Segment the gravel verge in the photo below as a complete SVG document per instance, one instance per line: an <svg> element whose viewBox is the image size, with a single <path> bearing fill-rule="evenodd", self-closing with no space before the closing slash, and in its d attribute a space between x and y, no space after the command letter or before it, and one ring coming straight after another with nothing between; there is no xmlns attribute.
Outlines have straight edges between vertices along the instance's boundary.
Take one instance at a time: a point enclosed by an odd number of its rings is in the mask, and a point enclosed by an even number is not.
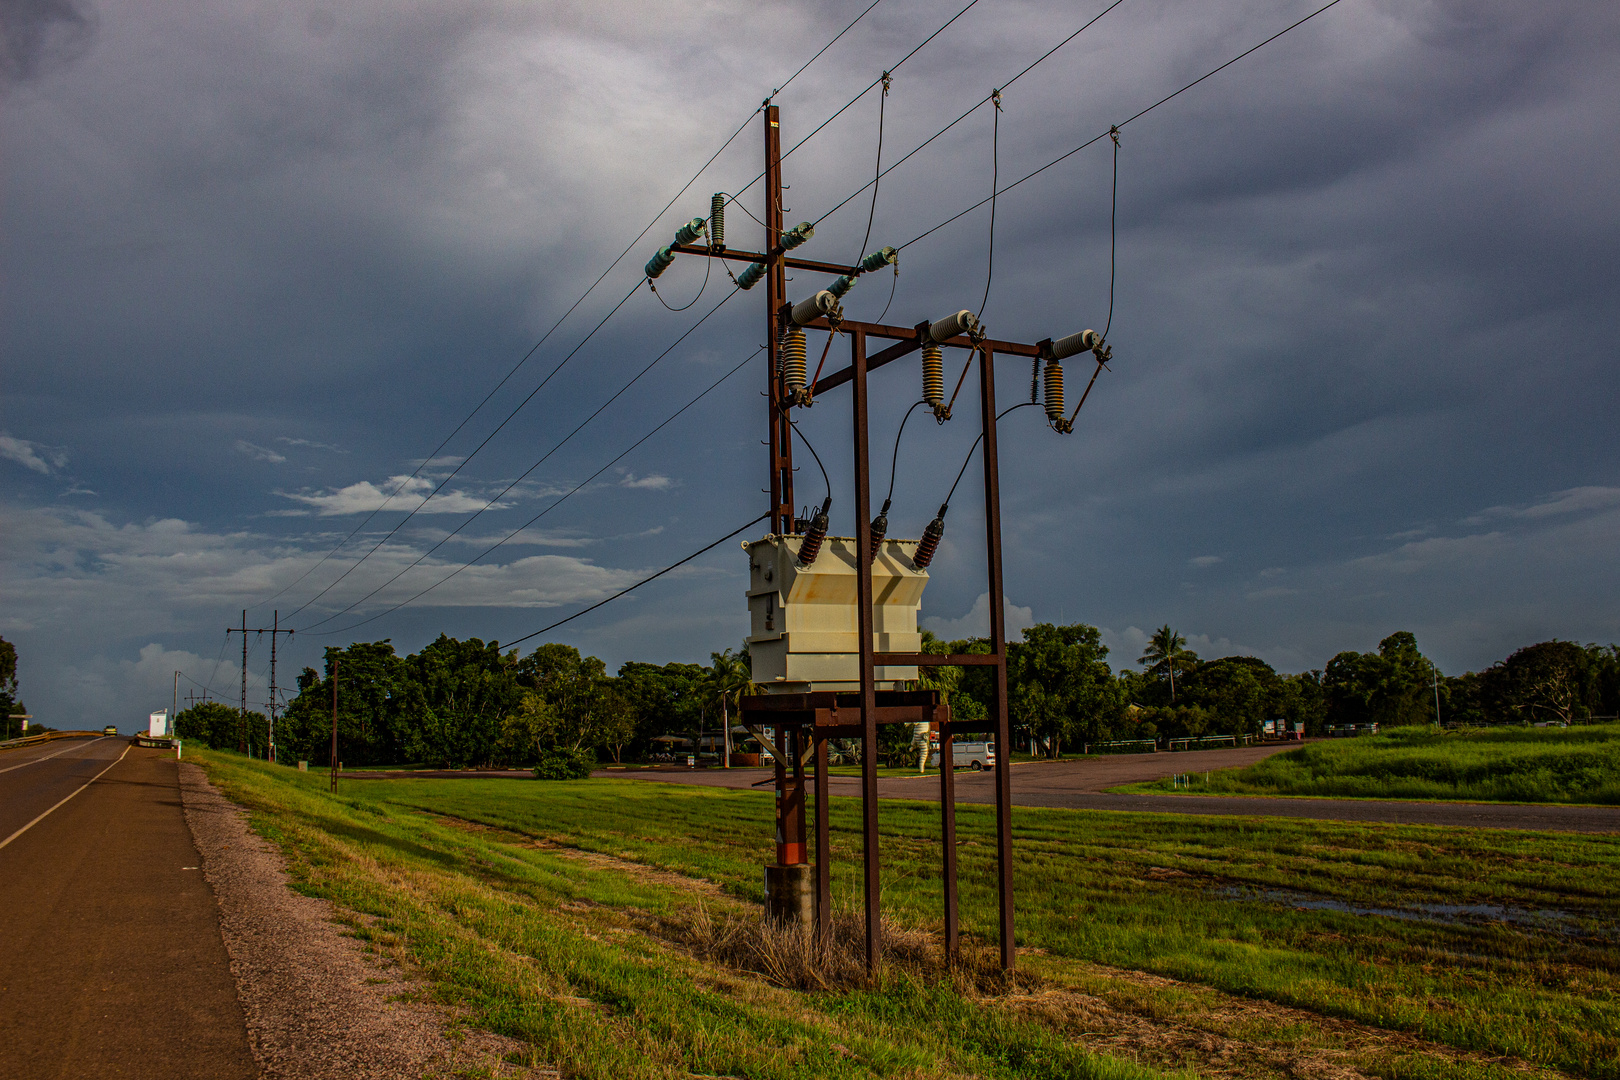
<svg viewBox="0 0 1620 1080"><path fill-rule="evenodd" d="M426 984L377 959L340 928L334 904L292 890L281 851L249 830L245 811L220 795L198 765L181 763L180 774L184 810L220 909L221 929L245 1015L252 1050L265 1080L423 1080L447 1076L539 1077L558 1075L550 1069L520 1069L502 1061L505 1054L524 1049L518 1041L461 1026L450 1011L418 1000Z"/></svg>

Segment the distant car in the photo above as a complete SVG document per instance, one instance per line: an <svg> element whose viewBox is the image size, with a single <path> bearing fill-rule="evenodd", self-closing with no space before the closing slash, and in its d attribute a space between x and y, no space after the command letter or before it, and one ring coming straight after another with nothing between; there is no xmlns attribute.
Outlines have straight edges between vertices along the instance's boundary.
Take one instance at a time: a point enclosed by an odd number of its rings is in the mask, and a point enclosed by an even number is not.
<svg viewBox="0 0 1620 1080"><path fill-rule="evenodd" d="M952 740L953 762L955 768L967 767L977 771L995 767L995 742L969 742ZM939 743L931 743L930 748L929 767L939 767Z"/></svg>
<svg viewBox="0 0 1620 1080"><path fill-rule="evenodd" d="M104 727L103 732L104 736L117 736L119 733L118 729L116 725L108 725Z"/></svg>

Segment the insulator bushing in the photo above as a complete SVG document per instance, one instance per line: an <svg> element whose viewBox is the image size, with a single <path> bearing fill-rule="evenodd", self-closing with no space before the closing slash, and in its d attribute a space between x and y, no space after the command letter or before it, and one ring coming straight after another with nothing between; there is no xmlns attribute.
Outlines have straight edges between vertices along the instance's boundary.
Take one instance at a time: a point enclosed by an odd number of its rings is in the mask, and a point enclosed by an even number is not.
<svg viewBox="0 0 1620 1080"><path fill-rule="evenodd" d="M1065 408L1063 368L1058 360L1052 359L1047 362L1044 373L1044 410L1049 420L1055 423L1063 421Z"/></svg>
<svg viewBox="0 0 1620 1080"><path fill-rule="evenodd" d="M808 567L816 561L829 528L829 513L831 498L828 497L806 531L799 551L798 562L800 566Z"/></svg>
<svg viewBox="0 0 1620 1080"><path fill-rule="evenodd" d="M706 232L707 226L705 220L701 218L694 218L677 230L674 238L675 244L686 245L691 245Z"/></svg>
<svg viewBox="0 0 1620 1080"><path fill-rule="evenodd" d="M871 523L871 533L868 554L868 561L873 561L881 548L886 535L888 526L887 511L890 505L890 501L886 500L880 513Z"/></svg>
<svg viewBox="0 0 1620 1080"><path fill-rule="evenodd" d="M850 289L854 283L853 279L846 274L835 279L828 287L827 291L831 293L836 297L841 299Z"/></svg>
<svg viewBox="0 0 1620 1080"><path fill-rule="evenodd" d="M807 350L805 334L802 328L794 326L786 330L781 345L781 358L782 370L787 393L791 396L805 387L807 379Z"/></svg>
<svg viewBox="0 0 1620 1080"><path fill-rule="evenodd" d="M860 264L860 270L866 273L875 272L887 265L891 265L897 262L898 254L897 250L892 247L885 246L877 252L867 255Z"/></svg>
<svg viewBox="0 0 1620 1080"><path fill-rule="evenodd" d="M926 569L932 561L944 532L944 516L949 506L942 505L939 513L927 526L912 559L915 569Z"/></svg>
<svg viewBox="0 0 1620 1080"><path fill-rule="evenodd" d="M943 351L939 345L930 343L923 346L921 350L922 368L922 399L929 405L937 408L944 404L944 374Z"/></svg>
<svg viewBox="0 0 1620 1080"><path fill-rule="evenodd" d="M749 265L737 278L737 284L739 288L746 291L750 289L761 280L766 271L765 263L757 262Z"/></svg>
<svg viewBox="0 0 1620 1080"><path fill-rule="evenodd" d="M931 339L935 342L943 342L958 336L976 333L980 327L978 321L972 312L964 309L946 318L933 323L929 332Z"/></svg>
<svg viewBox="0 0 1620 1080"><path fill-rule="evenodd" d="M657 278L673 263L675 256L668 246L659 249L644 267L644 274L649 279Z"/></svg>
<svg viewBox="0 0 1620 1080"><path fill-rule="evenodd" d="M793 322L801 326L807 325L819 318L825 317L834 321L840 320L842 316L841 306L836 295L829 290L822 290L793 306L791 316Z"/></svg>
<svg viewBox="0 0 1620 1080"><path fill-rule="evenodd" d="M811 222L802 222L795 227L780 234L779 243L784 251L794 249L813 237L815 229Z"/></svg>
<svg viewBox="0 0 1620 1080"><path fill-rule="evenodd" d="M711 198L711 213L709 221L709 234L712 248L725 248L725 226L724 217L726 201L725 193L714 193Z"/></svg>
<svg viewBox="0 0 1620 1080"><path fill-rule="evenodd" d="M1101 343L1101 337L1092 329L1085 330L1053 341L1050 347L1050 359L1062 360L1092 349Z"/></svg>

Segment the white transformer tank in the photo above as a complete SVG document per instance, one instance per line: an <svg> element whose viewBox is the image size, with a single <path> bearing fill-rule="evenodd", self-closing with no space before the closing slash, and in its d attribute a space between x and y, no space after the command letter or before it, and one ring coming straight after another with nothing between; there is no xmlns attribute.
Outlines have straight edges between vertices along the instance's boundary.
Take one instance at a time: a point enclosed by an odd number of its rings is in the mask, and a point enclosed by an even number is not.
<svg viewBox="0 0 1620 1080"><path fill-rule="evenodd" d="M857 613L856 540L850 537L827 537L814 564L800 567L797 556L804 537L775 535L742 543L750 558L749 604L752 631L747 639L754 681L765 693L850 692L860 689ZM912 565L917 540L883 540L873 561L874 647L875 652L920 652L922 639L916 622L928 573ZM903 683L918 678L916 666L876 667L877 689L904 689Z"/></svg>

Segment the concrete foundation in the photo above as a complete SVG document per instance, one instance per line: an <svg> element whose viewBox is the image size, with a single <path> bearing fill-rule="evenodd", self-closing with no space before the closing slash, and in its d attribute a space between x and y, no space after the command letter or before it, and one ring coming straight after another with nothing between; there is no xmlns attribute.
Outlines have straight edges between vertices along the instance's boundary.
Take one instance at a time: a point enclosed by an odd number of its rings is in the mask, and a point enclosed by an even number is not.
<svg viewBox="0 0 1620 1080"><path fill-rule="evenodd" d="M807 864L785 866L768 864L764 868L766 896L766 917L772 921L808 927L814 923L814 880L813 867Z"/></svg>

